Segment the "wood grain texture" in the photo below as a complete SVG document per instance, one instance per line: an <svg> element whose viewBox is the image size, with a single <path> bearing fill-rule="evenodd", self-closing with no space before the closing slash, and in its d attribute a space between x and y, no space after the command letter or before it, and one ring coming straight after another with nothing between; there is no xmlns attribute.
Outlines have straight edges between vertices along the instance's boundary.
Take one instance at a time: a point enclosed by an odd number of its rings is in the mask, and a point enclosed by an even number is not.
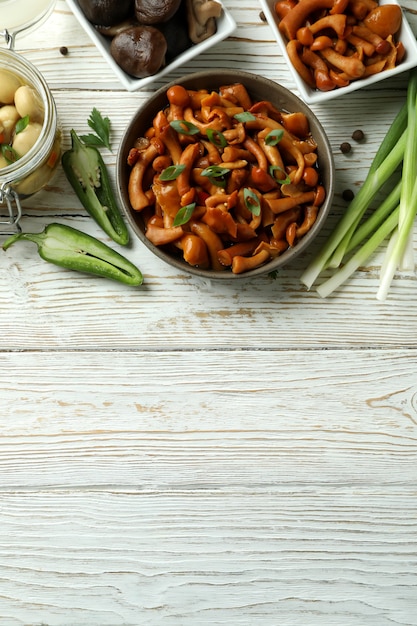
<svg viewBox="0 0 417 626"><path fill-rule="evenodd" d="M0 257L0 626L393 626L417 626L417 359L416 272L397 273L389 299L383 304L375 299L383 249L331 298L325 300L303 288L299 278L311 255L317 251L345 207L343 189L358 190L379 144L405 97L407 74L313 108L325 128L334 152L337 186L330 219L308 253L274 279L216 283L195 279L160 262L134 238L124 253L142 269L146 283L139 290L67 271L40 261L33 245L16 244ZM113 152L102 151L114 183L117 145L133 113L162 82L135 93L124 91L63 0L58 0L53 14L41 28L19 42L19 51L40 69L54 93L67 148L71 127L84 134L92 105L111 118ZM291 76L257 4L246 0L224 0L239 25L233 36L173 73L172 78L201 69L234 67L266 75L295 91ZM80 206L60 169L47 188L24 202L23 229L38 231L51 220L66 223L108 241ZM352 143L352 153L342 154L339 147L359 127L366 133L365 143ZM417 0L403 0L404 12L417 34ZM58 53L61 45L69 47L67 57Z"/></svg>

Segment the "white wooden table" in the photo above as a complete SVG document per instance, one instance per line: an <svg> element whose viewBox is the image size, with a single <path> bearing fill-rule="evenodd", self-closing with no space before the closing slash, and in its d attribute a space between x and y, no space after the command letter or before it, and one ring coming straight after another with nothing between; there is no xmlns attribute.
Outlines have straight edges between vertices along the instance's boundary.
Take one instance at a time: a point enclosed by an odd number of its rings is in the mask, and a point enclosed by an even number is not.
<svg viewBox="0 0 417 626"><path fill-rule="evenodd" d="M417 273L398 274L386 303L376 301L381 252L329 300L302 287L299 278L310 257L300 258L275 279L216 284L173 271L135 240L126 254L143 270L146 285L137 289L63 270L39 260L35 246L20 244L1 254L0 292L1 403L0 424L0 626L378 626L417 625ZM92 105L111 118L116 147L133 112L161 82L142 92L125 92L63 1L58 0L54 13L43 27L21 42L19 50L40 69L53 91L68 148L70 127L84 134ZM337 167L337 191L331 218L310 251L316 251L345 206L341 191L360 186L377 146L404 100L407 75L313 108L329 134ZM262 74L293 88L293 82L255 0L225 0L239 27L233 36L171 76L211 67L235 67ZM82 209L60 170L48 188L24 203L23 229L40 231L48 221L60 221L101 237L97 227ZM359 127L368 139L343 155L338 147ZM417 34L417 0L402 0L407 16ZM114 178L115 152L103 153ZM68 56L61 56L59 47L68 46Z"/></svg>

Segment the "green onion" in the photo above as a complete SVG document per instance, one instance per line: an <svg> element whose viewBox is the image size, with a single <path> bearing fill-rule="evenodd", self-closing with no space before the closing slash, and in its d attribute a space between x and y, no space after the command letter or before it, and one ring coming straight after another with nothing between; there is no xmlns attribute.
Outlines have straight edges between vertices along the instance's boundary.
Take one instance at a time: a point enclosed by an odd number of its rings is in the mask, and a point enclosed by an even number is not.
<svg viewBox="0 0 417 626"><path fill-rule="evenodd" d="M189 135L194 135L200 133L199 128L190 122L183 120L175 120L170 122L170 126L180 134Z"/></svg>
<svg viewBox="0 0 417 626"><path fill-rule="evenodd" d="M172 165L164 169L161 173L159 177L160 181L170 181L174 180L184 171L186 167L183 163L179 165Z"/></svg>
<svg viewBox="0 0 417 626"><path fill-rule="evenodd" d="M327 280L317 287L317 291L321 297L326 297L345 282L374 252L377 248L393 231L398 223L401 183L399 182L383 202L355 232L350 241L347 251L348 253L361 246L350 259ZM367 240L363 245L360 244Z"/></svg>
<svg viewBox="0 0 417 626"><path fill-rule="evenodd" d="M207 136L210 142L218 148L223 148L227 146L227 141L224 135L219 131L212 129L208 128L206 132L207 132Z"/></svg>
<svg viewBox="0 0 417 626"><path fill-rule="evenodd" d="M406 112L403 107L391 125L373 160L365 181L322 248L303 273L300 281L310 289L323 270L329 266L338 267L345 254L351 238L366 211L379 190L395 171L403 159L406 140Z"/></svg>
<svg viewBox="0 0 417 626"><path fill-rule="evenodd" d="M28 126L29 122L29 115L27 115L17 121L15 128L15 133L18 134L21 132Z"/></svg>
<svg viewBox="0 0 417 626"><path fill-rule="evenodd" d="M174 219L173 224L174 227L183 225L187 223L191 218L193 214L194 210L196 206L195 202L180 208L177 213Z"/></svg>
<svg viewBox="0 0 417 626"><path fill-rule="evenodd" d="M395 273L397 269L409 269L404 263L404 258L410 246L410 235L417 210L417 87L417 73L415 69L411 74L407 92L407 138L404 155L398 226L393 235L392 245L388 247L386 261L383 265L381 271L380 284L377 294L378 299L385 301Z"/></svg>
<svg viewBox="0 0 417 626"><path fill-rule="evenodd" d="M260 201L258 197L252 190L248 188L244 188L244 200L246 208L255 216L259 216L261 212L261 205Z"/></svg>
<svg viewBox="0 0 417 626"><path fill-rule="evenodd" d="M317 291L322 298L327 297L337 288L343 284L360 266L364 264L377 248L390 234L394 229L398 223L399 211L399 206L398 206L379 227L359 250L336 272L326 281L317 287Z"/></svg>
<svg viewBox="0 0 417 626"><path fill-rule="evenodd" d="M289 184L291 181L290 177L286 174L285 170L283 170L280 166L270 165L268 169L269 170L269 174L281 184L284 185ZM277 178L276 179L275 172L279 172L284 174L284 178L283 179Z"/></svg>
<svg viewBox="0 0 417 626"><path fill-rule="evenodd" d="M214 184L220 187L225 187L226 182L225 179L225 175L230 172L230 169L221 166L213 165L204 169L201 173L201 175L207 177L213 185Z"/></svg>
<svg viewBox="0 0 417 626"><path fill-rule="evenodd" d="M353 272L371 256L376 249L385 239L389 240L381 270L380 283L376 297L380 300L385 300L396 271L401 268L410 243L412 227L417 213L417 68L410 72L407 93L407 101L401 109L392 123L377 152L362 186L320 251L302 274L300 281L310 289L326 267L335 269L332 275L317 287L318 293L323 297L330 295L336 288L342 285ZM364 219L364 214L369 208L377 193L382 191L386 195L385 200Z"/></svg>
<svg viewBox="0 0 417 626"><path fill-rule="evenodd" d="M266 145L274 146L278 144L281 140L285 132L281 129L273 129L266 135L265 140Z"/></svg>
<svg viewBox="0 0 417 626"><path fill-rule="evenodd" d="M256 117L251 113L247 111L240 113L234 115L233 117L239 122L246 123L244 122L255 121Z"/></svg>
<svg viewBox="0 0 417 626"><path fill-rule="evenodd" d="M1 151L3 156L9 165L15 162L20 158L17 152L13 148L11 145L6 144L2 144L1 147Z"/></svg>

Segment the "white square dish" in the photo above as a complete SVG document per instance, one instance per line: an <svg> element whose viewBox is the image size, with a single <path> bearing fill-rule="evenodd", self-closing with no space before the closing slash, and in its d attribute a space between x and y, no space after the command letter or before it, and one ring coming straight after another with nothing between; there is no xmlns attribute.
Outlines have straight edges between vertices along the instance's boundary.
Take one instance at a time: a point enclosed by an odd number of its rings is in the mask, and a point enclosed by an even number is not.
<svg viewBox="0 0 417 626"><path fill-rule="evenodd" d="M165 76L175 69L183 65L200 54L204 51L212 47L232 34L236 28L236 23L227 9L223 5L221 14L217 21L217 29L216 33L204 41L192 46L173 60L154 75L139 79L131 76L121 69L110 54L110 40L106 37L100 34L90 22L86 18L79 5L78 0L67 0L67 3L73 12L80 24L89 36L120 81L128 91L135 91Z"/></svg>
<svg viewBox="0 0 417 626"><path fill-rule="evenodd" d="M325 92L312 89L301 77L293 66L289 58L286 47L286 42L278 27L279 19L275 12L274 7L276 0L259 0L266 18L276 38L279 48L287 63L300 94L303 100L309 104L323 103L386 79L406 71L417 66L417 41L403 13L402 18L402 25L398 38L403 44L406 50L406 55L402 62L393 69L383 71L378 74L362 79L354 80L347 86ZM397 0L380 0L379 4L399 4Z"/></svg>

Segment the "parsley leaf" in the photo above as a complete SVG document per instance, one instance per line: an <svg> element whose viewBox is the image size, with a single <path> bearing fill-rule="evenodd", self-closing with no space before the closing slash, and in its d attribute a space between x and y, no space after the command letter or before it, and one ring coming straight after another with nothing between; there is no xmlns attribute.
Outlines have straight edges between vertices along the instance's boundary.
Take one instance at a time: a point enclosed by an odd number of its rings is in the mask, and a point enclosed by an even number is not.
<svg viewBox="0 0 417 626"><path fill-rule="evenodd" d="M81 138L86 145L97 147L103 146L107 148L111 151L110 138L110 119L107 117L103 117L96 107L93 109L88 120L88 124L95 134L82 135Z"/></svg>

